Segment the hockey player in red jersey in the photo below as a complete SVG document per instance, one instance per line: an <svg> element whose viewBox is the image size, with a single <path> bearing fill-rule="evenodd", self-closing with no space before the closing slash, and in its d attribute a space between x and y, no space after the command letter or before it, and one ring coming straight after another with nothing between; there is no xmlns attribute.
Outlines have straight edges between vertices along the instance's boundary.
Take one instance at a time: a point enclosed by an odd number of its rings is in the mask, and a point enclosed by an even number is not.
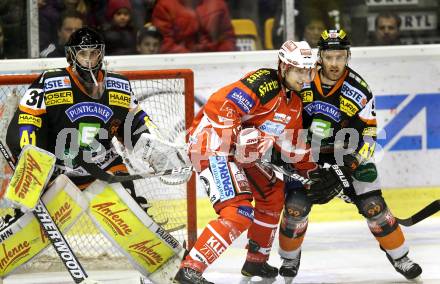
<svg viewBox="0 0 440 284"><path fill-rule="evenodd" d="M199 237L194 246L183 261L175 279L179 283L211 283L204 279L202 274L207 267L214 262L241 233L248 229L249 250L246 262L242 269L242 274L274 278L279 274L277 268L268 265L267 261L277 227L284 200L283 182L277 179L271 170L254 162L273 145L277 147L280 136L288 130L297 130L302 128L301 111L301 99L294 93L300 90L304 83L309 83L313 78L316 61L307 42L286 41L280 49L278 70L266 68L260 69L249 73L239 80L222 88L213 94L194 120L190 139L191 147L190 151L192 164L198 169L200 180L205 188L215 211L219 215L218 219L210 221ZM250 202L255 199L255 209Z"/></svg>
<svg viewBox="0 0 440 284"><path fill-rule="evenodd" d="M342 30L324 30L318 43L318 60L319 66L318 73L311 84L305 86L300 93L303 105L303 118L304 128L308 128L308 140L312 146L312 156L319 157L317 161L319 165L339 163L350 170L353 181L350 189L344 190L345 198L355 204L360 214L365 217L370 230L389 260L396 270L408 279L417 278L422 272L422 268L407 257L408 251L403 233L401 229L382 196L377 170L372 158L376 144L376 119L374 98L367 83L353 70L347 65L350 58L350 42L346 33ZM305 190L299 187L286 196L286 207L294 214L284 214L280 227L280 246L279 253L283 260L279 273L289 282L297 275L300 263L301 251L301 245L306 232L308 221L307 217L313 204L320 204L328 202L331 198L316 198L311 200L305 196ZM345 135L337 135L345 131L360 138L351 145L354 151L349 154L341 146L350 144Z"/></svg>

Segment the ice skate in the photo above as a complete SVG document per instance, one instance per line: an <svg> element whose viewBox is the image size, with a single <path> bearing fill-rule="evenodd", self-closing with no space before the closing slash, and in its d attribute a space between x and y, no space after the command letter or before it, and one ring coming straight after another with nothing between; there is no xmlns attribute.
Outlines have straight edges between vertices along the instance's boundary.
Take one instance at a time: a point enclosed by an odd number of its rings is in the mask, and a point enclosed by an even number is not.
<svg viewBox="0 0 440 284"><path fill-rule="evenodd" d="M195 270L187 267L182 267L184 268L180 268L174 279L174 283L185 284L215 284L212 282L210 282L205 279L202 275L202 273Z"/></svg>
<svg viewBox="0 0 440 284"><path fill-rule="evenodd" d="M280 268L279 272L280 276L283 276L286 284L291 284L296 276L298 272L300 264L301 255L300 251L297 257L293 259L289 259L283 258L283 262Z"/></svg>
<svg viewBox="0 0 440 284"><path fill-rule="evenodd" d="M395 260L387 253L386 254L386 255L388 259L394 267L396 271L403 275L406 279L411 280L418 282L420 279L419 275L420 276L422 272L422 268L416 263L415 263L406 255L400 258Z"/></svg>
<svg viewBox="0 0 440 284"><path fill-rule="evenodd" d="M243 266L241 272L242 276L241 284L251 283L255 283L268 284L275 282L276 278L278 274L278 268L271 266L266 262L252 262L246 261Z"/></svg>

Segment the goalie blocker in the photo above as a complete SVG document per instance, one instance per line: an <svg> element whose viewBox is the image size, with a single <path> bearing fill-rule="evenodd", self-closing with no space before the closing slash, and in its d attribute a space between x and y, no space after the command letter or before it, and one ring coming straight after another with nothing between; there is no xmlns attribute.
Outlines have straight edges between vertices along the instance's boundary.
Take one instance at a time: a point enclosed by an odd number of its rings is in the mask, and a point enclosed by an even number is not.
<svg viewBox="0 0 440 284"><path fill-rule="evenodd" d="M165 229L160 226L150 217L146 213L135 201L122 185L118 183L114 184L107 184L101 181L94 181L84 192L89 201L89 208L88 213L96 226L101 232L130 262L138 271L154 283L172 283L172 280L177 271L184 254L184 250L181 244Z"/></svg>

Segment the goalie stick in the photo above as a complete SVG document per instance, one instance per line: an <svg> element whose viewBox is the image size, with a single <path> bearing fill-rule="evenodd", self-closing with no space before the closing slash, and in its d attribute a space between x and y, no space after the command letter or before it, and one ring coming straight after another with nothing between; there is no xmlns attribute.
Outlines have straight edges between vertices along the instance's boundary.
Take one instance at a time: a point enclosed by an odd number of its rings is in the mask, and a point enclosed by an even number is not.
<svg viewBox="0 0 440 284"><path fill-rule="evenodd" d="M108 183L117 183L136 180L141 179L154 178L158 177L174 175L179 174L185 174L193 171L194 170L193 166L189 166L164 170L153 173L142 173L131 175L122 175L116 176L108 173L95 164L86 162L82 159L78 159L78 164L82 167L92 176L97 179L104 181Z"/></svg>
<svg viewBox="0 0 440 284"><path fill-rule="evenodd" d="M35 207L32 211L36 218L39 222L43 230L46 234L56 252L74 281L76 283L82 283L99 284L99 282L89 279L86 272L58 227L49 213L45 205L40 199ZM0 150L8 163L12 170L15 170L15 165L13 160L2 141L0 141Z"/></svg>
<svg viewBox="0 0 440 284"><path fill-rule="evenodd" d="M432 202L426 206L418 212L409 217L405 219L398 218L396 217L397 222L401 225L408 227L412 226L429 217L440 211L440 199L439 199ZM310 180L303 178L305 180L304 183L301 179L297 179L299 175L295 173L291 172L287 170L282 167L274 165L268 162L261 162L266 166L270 167L274 170L278 171L283 174L303 182L304 185L311 183L305 183L305 181L311 182ZM337 196L338 197L349 203L354 203L349 197L342 193Z"/></svg>

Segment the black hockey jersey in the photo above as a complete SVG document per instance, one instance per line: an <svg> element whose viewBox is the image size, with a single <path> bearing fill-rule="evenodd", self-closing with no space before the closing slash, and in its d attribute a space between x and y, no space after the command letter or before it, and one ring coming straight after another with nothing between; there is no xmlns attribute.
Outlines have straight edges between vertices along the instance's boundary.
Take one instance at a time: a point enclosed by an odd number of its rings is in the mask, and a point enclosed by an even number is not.
<svg viewBox="0 0 440 284"><path fill-rule="evenodd" d="M43 72L31 85L20 100L19 106L9 126L7 134L7 143L14 156L20 155L21 148L27 144L32 144L57 155L57 162L54 176L61 173L68 174L76 184L87 183L87 179L80 178L88 173L76 164L75 160L79 149L90 151L96 164L104 170L126 170L121 159L112 145L111 140L115 136L121 141L129 137L133 146L141 134L148 131L148 127L153 125L144 111L140 109L131 89L129 81L123 76L113 73L99 72L98 81L102 82L103 94L99 99L94 99L85 94L82 85L69 67ZM130 120L125 124L126 120Z"/></svg>
<svg viewBox="0 0 440 284"><path fill-rule="evenodd" d="M354 71L351 68L347 67L342 77L329 89L325 90L322 85L319 75L315 76L314 81L309 84L305 85L300 93L303 104L303 127L309 130L308 141L314 140L320 142L320 163L326 162L331 163L335 163L333 155L326 155L326 153L331 154L337 149L348 142L350 131L356 132L359 138L356 146L356 152L360 154L362 158L366 160L370 159L376 146L375 142L377 129L375 106L374 98L367 83Z"/></svg>

